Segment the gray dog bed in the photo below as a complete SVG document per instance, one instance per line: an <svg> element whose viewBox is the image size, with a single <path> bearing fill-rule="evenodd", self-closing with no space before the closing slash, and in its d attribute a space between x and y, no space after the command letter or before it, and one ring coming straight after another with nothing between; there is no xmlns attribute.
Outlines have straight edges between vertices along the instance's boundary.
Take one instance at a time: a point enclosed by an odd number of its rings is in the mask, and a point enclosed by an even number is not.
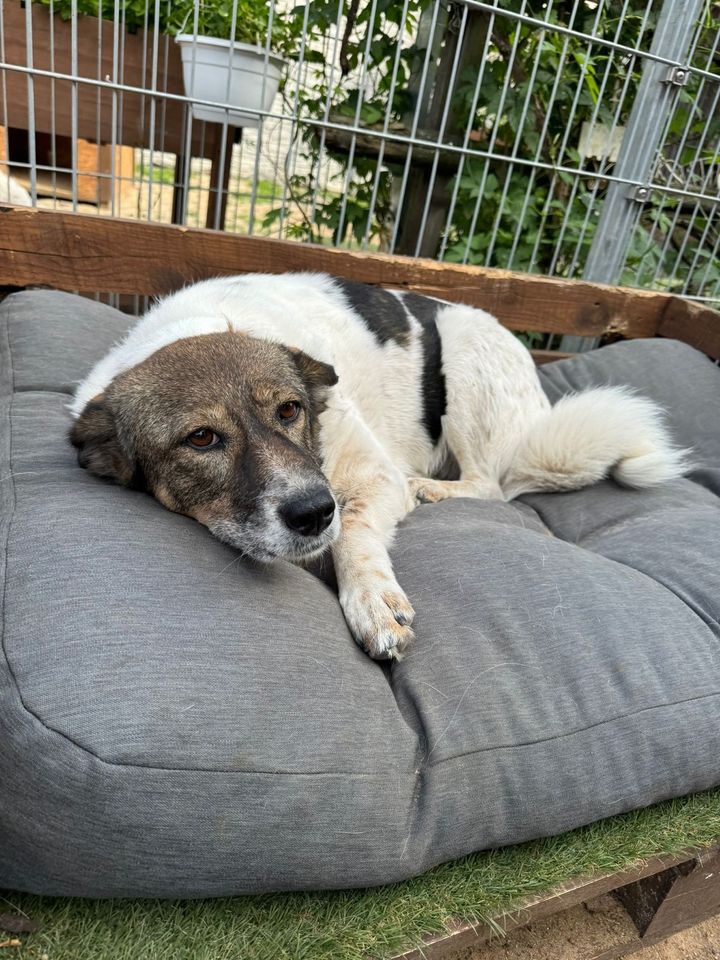
<svg viewBox="0 0 720 960"><path fill-rule="evenodd" d="M106 485L79 469L66 438L68 392L129 325L121 313L70 295L40 291L12 295L0 307L2 376L2 544L6 544L3 657L0 661L0 886L41 893L92 896L210 896L281 889L358 886L399 880L471 851L567 830L593 820L720 783L720 371L699 353L672 340L623 343L547 367L541 373L550 398L593 384L628 383L667 406L677 440L694 446L700 466L690 478L651 492L629 492L608 482L578 493L531 496L513 504L459 500L419 508L401 525L393 555L398 577L417 610L417 642L404 661L389 668L368 659L352 641L331 588L308 572L283 563L264 569L247 564L192 520L171 514L146 495Z"/></svg>

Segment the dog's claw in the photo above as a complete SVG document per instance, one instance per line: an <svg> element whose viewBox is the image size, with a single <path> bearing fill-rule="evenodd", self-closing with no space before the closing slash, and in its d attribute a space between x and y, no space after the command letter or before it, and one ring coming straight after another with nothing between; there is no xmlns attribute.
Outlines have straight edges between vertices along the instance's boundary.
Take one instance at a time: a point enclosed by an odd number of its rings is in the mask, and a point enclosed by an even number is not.
<svg viewBox="0 0 720 960"><path fill-rule="evenodd" d="M341 594L341 603L347 621L357 643L372 657L379 660L399 659L414 637L411 627L414 612L406 597L399 587L395 589L381 589L388 584L384 583L379 590L368 586L364 589L355 589L350 593Z"/></svg>

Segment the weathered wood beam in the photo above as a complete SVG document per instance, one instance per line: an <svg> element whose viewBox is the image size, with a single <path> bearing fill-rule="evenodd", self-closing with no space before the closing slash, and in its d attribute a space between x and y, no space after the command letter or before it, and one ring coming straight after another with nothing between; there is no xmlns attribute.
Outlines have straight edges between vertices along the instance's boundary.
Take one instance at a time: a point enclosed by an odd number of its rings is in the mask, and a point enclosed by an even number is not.
<svg viewBox="0 0 720 960"><path fill-rule="evenodd" d="M716 850L699 855L688 864L681 864L657 876L639 879L616 891L616 895L632 918L644 943L655 942L711 917L720 912L720 850Z"/></svg>
<svg viewBox="0 0 720 960"><path fill-rule="evenodd" d="M634 290L370 252L354 252L321 246L150 223L25 208L0 207L0 285L26 286L41 285L79 292L106 292L160 295L206 277L248 272L319 271L387 287L401 288L489 310L511 329L593 336L643 337L656 335L668 298L666 294Z"/></svg>
<svg viewBox="0 0 720 960"><path fill-rule="evenodd" d="M568 358L574 355L574 354L568 352L557 350L531 349L531 353L535 362L538 366L554 361Z"/></svg>
<svg viewBox="0 0 720 960"><path fill-rule="evenodd" d="M716 359L720 358L720 314L702 304L674 296L670 296L662 314L658 330L658 335L680 339Z"/></svg>
<svg viewBox="0 0 720 960"><path fill-rule="evenodd" d="M666 899L655 902L653 916L645 927L645 936L625 937L614 947L598 955L594 960L610 960L628 955L650 942L655 942L720 910L720 846L703 851L691 851L675 856L663 856L651 859L633 868L613 874L577 879L543 895L529 899L519 910L494 918L492 926L459 921L449 926L447 932L427 939L421 948L412 949L394 956L392 960L450 960L460 950L482 945L497 937L498 927L506 933L616 890L646 883L665 888Z"/></svg>

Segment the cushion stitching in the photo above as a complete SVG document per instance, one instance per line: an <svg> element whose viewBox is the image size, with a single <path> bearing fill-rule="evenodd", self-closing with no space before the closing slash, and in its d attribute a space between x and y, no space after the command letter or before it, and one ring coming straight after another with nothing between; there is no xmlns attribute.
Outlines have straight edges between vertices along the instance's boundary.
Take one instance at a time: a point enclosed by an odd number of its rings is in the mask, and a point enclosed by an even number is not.
<svg viewBox="0 0 720 960"><path fill-rule="evenodd" d="M587 545L597 538L614 534L620 530L630 530L638 524L645 522L653 517L653 513L644 513L626 519L615 521L609 521L605 524L598 527L591 532L583 536L577 541L577 545L596 553L600 553L592 547ZM710 510L720 509L720 498L717 503L710 502L699 504L693 504L693 507L706 505ZM681 511L694 514L694 510L684 505L678 505ZM663 513L667 514L664 508Z"/></svg>
<svg viewBox="0 0 720 960"><path fill-rule="evenodd" d="M2 633L0 643L7 668L23 710L44 729L51 732L94 757L96 755L87 750L66 735L48 725L33 711L28 706L24 700L20 685L12 667L6 646L6 623L8 580L7 573L9 558L9 545L16 505L16 487L13 469L13 443L12 416L15 393L16 381L13 358L12 344L10 336L10 318L13 298L9 297L4 305L6 317L5 330L10 378L10 391L8 407L8 458L10 490L10 507L5 531L2 609Z"/></svg>
<svg viewBox="0 0 720 960"><path fill-rule="evenodd" d="M714 635L715 631L705 618L679 594L663 581L656 578L635 566L622 560L618 560L596 550L584 546L583 543L588 537L582 537L575 541L554 533L557 539L571 546L589 553L609 563L617 565L626 570L632 571L652 583L657 585L674 598Z"/></svg>
<svg viewBox="0 0 720 960"><path fill-rule="evenodd" d="M15 686L21 704L27 712L27 707L23 701L18 683L10 662L5 644L6 632L6 615L7 603L9 551L10 536L16 505L16 492L15 479L13 471L12 444L13 437L12 428L12 416L15 387L15 376L10 331L11 297L5 302L3 312L5 316L5 334L9 372L10 389L8 403L8 459L9 505L7 521L5 526L3 576L2 617L2 635L0 639L4 658L7 665L9 674Z"/></svg>
<svg viewBox="0 0 720 960"><path fill-rule="evenodd" d="M14 393L20 394L29 393L52 394L69 397L73 397L73 391L71 390L58 389L47 387L43 387L35 385L28 385L30 386L18 387L14 387Z"/></svg>
<svg viewBox="0 0 720 960"><path fill-rule="evenodd" d="M691 603L662 579L652 576L629 562L618 560L605 554L593 551L595 555L633 571L645 579L659 586L682 604L684 608L688 611L709 630L716 640L716 632L720 626L720 622L716 620L709 614L705 616L695 604Z"/></svg>
<svg viewBox="0 0 720 960"><path fill-rule="evenodd" d="M602 524L590 532L584 535L575 544L596 552L592 547L585 545L597 538L612 534L621 529L630 529L638 524L653 519L655 512L650 512L639 514L619 520L608 519L607 523ZM678 504L671 509L687 513L695 513L694 507L706 506L711 510L720 509L720 499L711 494L715 499L697 504L692 501L689 507L686 502ZM667 514L667 508L663 506L663 515Z"/></svg>
<svg viewBox="0 0 720 960"><path fill-rule="evenodd" d="M388 776L388 772L331 770L325 771L253 770L238 770L219 768L185 767L168 767L152 764L126 763L104 759L66 735L39 721L44 728L53 732L102 764L114 768L143 769L185 774L204 773L247 776L332 776L376 778ZM518 749L558 741L585 733L598 727L629 719L643 714L720 697L720 690L700 696L648 706L636 711L601 720L585 726L550 737L518 743L479 748L441 759L426 766L422 772L426 772L445 763L475 755ZM407 770L404 775L417 779L417 773Z"/></svg>
<svg viewBox="0 0 720 960"><path fill-rule="evenodd" d="M430 764L427 769L431 769L447 762L468 757L477 754L489 753L499 750L515 749L562 740L568 737L583 733L604 725L624 720L657 710L662 710L690 703L699 702L720 696L720 690L711 693L670 702L652 705L627 713L604 719L577 729L537 740L529 740L522 743L498 745L471 750L438 760Z"/></svg>

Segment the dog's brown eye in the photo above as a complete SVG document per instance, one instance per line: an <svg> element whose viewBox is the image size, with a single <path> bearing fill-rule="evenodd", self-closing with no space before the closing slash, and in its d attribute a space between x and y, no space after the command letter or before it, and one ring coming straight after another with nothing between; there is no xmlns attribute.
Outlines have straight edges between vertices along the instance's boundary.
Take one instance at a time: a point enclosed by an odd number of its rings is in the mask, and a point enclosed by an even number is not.
<svg viewBox="0 0 720 960"><path fill-rule="evenodd" d="M297 419L301 409L301 405L296 401L289 401L280 405L277 410L277 416L282 420L286 422L291 422Z"/></svg>
<svg viewBox="0 0 720 960"><path fill-rule="evenodd" d="M207 428L203 428L193 432L186 438L186 442L191 446L197 449L207 449L216 446L220 443L220 437L213 431Z"/></svg>

